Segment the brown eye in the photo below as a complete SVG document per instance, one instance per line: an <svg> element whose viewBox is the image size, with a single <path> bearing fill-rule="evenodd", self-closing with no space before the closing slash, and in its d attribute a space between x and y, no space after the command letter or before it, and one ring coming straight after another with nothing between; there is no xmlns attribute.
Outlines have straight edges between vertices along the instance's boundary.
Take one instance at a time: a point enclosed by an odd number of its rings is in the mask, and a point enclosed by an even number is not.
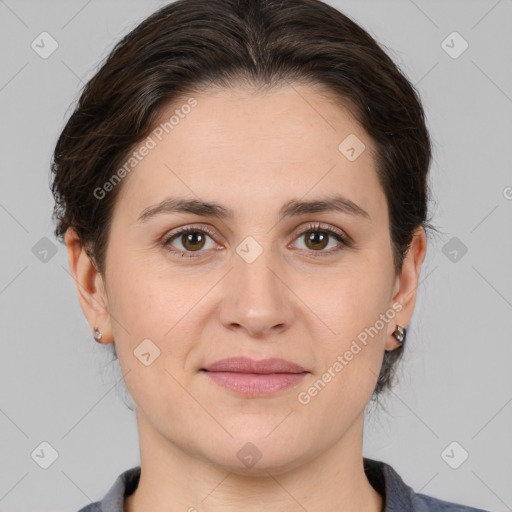
<svg viewBox="0 0 512 512"><path fill-rule="evenodd" d="M191 251L199 250L203 248L205 244L205 236L203 232L197 231L186 233L181 235L181 242L184 248Z"/></svg>
<svg viewBox="0 0 512 512"><path fill-rule="evenodd" d="M350 245L342 234L342 232L329 227L324 227L319 224L308 225L306 230L298 234L296 240L302 241L303 247L297 247L300 249L310 253L318 253L318 255L331 255L336 253L346 247L350 247ZM334 245L330 244L334 241Z"/></svg>
<svg viewBox="0 0 512 512"><path fill-rule="evenodd" d="M213 234L211 234L204 228L185 227L174 232L163 241L163 245L170 253L184 257L191 257L196 256L190 253L203 253L210 249L214 248L215 244L213 241ZM211 241L211 245L207 248L208 237Z"/></svg>
<svg viewBox="0 0 512 512"><path fill-rule="evenodd" d="M306 244L307 247L314 250L321 250L325 248L328 244L329 239L330 235L324 232L320 231L308 231L302 236L305 236Z"/></svg>

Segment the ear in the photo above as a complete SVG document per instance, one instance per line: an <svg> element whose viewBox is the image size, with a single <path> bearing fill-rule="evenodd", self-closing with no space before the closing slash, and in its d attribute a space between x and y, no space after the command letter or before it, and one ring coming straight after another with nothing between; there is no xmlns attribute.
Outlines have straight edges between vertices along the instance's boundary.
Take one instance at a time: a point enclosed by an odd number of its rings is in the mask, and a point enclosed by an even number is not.
<svg viewBox="0 0 512 512"><path fill-rule="evenodd" d="M386 344L386 350L393 350L399 347L400 344L391 333L395 330L397 324L405 328L411 320L414 310L421 266L425 258L427 245L426 235L424 228L420 226L414 232L412 241L408 251L405 256L401 270L395 281L392 304L394 304L397 311L394 321L388 323L389 329ZM400 310L395 306L399 304L402 306Z"/></svg>
<svg viewBox="0 0 512 512"><path fill-rule="evenodd" d="M102 334L101 343L109 343L113 342L112 330L108 308L108 302L102 275L99 272L96 266L91 260L87 254L81 240L73 228L68 228L64 238L68 253L68 260L70 271L75 282L79 300L82 310L90 326L91 332L97 327Z"/></svg>

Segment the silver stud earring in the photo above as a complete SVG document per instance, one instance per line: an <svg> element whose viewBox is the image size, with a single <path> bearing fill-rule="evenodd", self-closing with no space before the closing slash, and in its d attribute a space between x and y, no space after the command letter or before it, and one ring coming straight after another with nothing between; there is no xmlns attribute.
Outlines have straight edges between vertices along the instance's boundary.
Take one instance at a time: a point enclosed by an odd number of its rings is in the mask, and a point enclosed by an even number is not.
<svg viewBox="0 0 512 512"><path fill-rule="evenodd" d="M98 342L100 342L102 338L103 335L102 334L96 326L94 329L94 339Z"/></svg>
<svg viewBox="0 0 512 512"><path fill-rule="evenodd" d="M397 340L402 346L405 341L406 335L406 329L399 325L397 325L395 330L392 334Z"/></svg>

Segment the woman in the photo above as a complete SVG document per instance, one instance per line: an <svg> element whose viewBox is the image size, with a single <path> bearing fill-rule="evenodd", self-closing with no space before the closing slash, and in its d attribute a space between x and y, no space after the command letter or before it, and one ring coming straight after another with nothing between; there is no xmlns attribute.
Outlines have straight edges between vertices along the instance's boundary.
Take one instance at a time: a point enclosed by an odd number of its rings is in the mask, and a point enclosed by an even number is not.
<svg viewBox="0 0 512 512"><path fill-rule="evenodd" d="M430 141L421 105L414 89L376 42L361 28L334 8L315 0L273 2L269 0L180 0L159 10L122 39L86 87L56 146L53 162L56 234L65 241L79 299L95 340L115 348L127 387L136 405L141 465L121 474L103 500L82 508L82 512L277 510L333 510L376 511L476 510L415 493L388 464L361 457L365 405L391 384L393 370L402 353L426 251Z"/></svg>

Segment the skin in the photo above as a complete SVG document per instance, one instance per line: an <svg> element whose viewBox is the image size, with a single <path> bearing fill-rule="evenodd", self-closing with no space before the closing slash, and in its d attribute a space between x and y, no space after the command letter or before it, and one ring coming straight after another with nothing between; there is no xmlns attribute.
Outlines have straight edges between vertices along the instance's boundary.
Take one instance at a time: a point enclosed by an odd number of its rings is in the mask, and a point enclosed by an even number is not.
<svg viewBox="0 0 512 512"><path fill-rule="evenodd" d="M316 86L295 84L260 93L241 85L194 94L198 104L124 179L113 214L104 277L92 265L73 229L69 229L65 239L81 305L92 331L97 326L103 334L102 343L115 343L126 385L136 404L142 471L138 489L125 501L126 512L199 510L208 512L237 510L252 511L382 511L383 499L369 484L363 469L362 446L364 411L376 384L384 351L399 346L392 334L397 324L407 326L413 313L420 270L427 249L424 229L418 227L400 273L394 274L386 197L377 179L372 141L351 114ZM279 357L298 363L310 372L297 386L265 397L247 398L218 386L198 370L221 358L244 355L256 359ZM308 389L350 346L355 337L396 304L402 308L306 406L298 401L298 393ZM187 213L165 213L138 224L140 212L170 196L218 202L234 210L234 218L224 220ZM331 195L335 191L367 211L370 219L335 211L278 219L278 210L290 199L307 200ZM180 226L210 227L215 235L185 246L181 236L170 242L175 250L194 252L192 259L173 256L163 245L164 237ZM345 247L330 235L328 243L310 242L304 234L310 221L337 228L354 239L352 246ZM355 134L367 148L355 161L349 161L337 147L350 134ZM264 252L250 264L238 255L235 248L248 236L254 237ZM134 355L134 349L147 337L160 349L160 355L147 367ZM248 441L254 444L263 456L253 467L245 467L236 454ZM161 116L168 120L176 104Z"/></svg>

